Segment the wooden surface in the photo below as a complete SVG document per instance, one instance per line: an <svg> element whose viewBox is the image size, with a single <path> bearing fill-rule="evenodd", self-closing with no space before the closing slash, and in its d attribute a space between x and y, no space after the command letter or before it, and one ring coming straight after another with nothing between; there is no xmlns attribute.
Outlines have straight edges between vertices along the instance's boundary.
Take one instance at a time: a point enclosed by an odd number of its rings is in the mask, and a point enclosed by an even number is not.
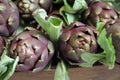
<svg viewBox="0 0 120 80"><path fill-rule="evenodd" d="M117 64L114 69L110 70L109 70L104 66L95 66L92 68L71 68L69 69L69 73L71 80L120 80L120 65L118 66ZM53 80L54 76L54 68L53 70L40 72L36 73L26 72L22 73L24 72L17 72L9 79L12 80Z"/></svg>

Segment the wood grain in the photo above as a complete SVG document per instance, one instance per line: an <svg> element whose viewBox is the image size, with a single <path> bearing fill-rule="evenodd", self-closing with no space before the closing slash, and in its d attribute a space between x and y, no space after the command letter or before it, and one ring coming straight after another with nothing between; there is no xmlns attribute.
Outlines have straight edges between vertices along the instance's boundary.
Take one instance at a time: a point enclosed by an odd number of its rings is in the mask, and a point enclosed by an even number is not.
<svg viewBox="0 0 120 80"><path fill-rule="evenodd" d="M71 80L120 80L120 65L116 65L114 69L110 70L109 70L104 66L95 66L92 68L71 68L69 69L69 73ZM49 71L44 71L36 73L26 72L17 72L9 79L12 80L53 80L54 76L54 74L55 70L53 69Z"/></svg>

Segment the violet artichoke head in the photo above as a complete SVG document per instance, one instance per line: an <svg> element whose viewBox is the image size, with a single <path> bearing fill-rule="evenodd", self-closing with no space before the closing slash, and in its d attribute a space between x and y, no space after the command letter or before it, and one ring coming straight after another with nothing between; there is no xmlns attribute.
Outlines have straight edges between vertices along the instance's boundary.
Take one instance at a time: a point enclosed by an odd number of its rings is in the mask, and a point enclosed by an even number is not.
<svg viewBox="0 0 120 80"><path fill-rule="evenodd" d="M118 14L114 8L106 2L98 1L93 2L92 5L91 3L89 7L85 12L85 21L89 22L87 23L94 26L96 26L98 22L103 22L105 25L112 24L114 23L117 18L118 20Z"/></svg>
<svg viewBox="0 0 120 80"><path fill-rule="evenodd" d="M116 62L120 63L120 19L116 20L116 22L114 24L110 25L110 26L107 30L107 35L112 35L112 41L115 49L116 61Z"/></svg>
<svg viewBox="0 0 120 80"><path fill-rule="evenodd" d="M48 13L50 11L51 7L51 0L19 0L17 3L18 7L23 18L26 19L31 18L33 12L37 9L42 8L46 10Z"/></svg>
<svg viewBox="0 0 120 80"><path fill-rule="evenodd" d="M8 2L5 0L0 0L0 35L7 36L9 36L13 34L16 30L19 24L19 14L17 6L12 2Z"/></svg>
<svg viewBox="0 0 120 80"><path fill-rule="evenodd" d="M98 35L98 31L95 29L91 27L80 22L73 22L75 23L70 24L67 29L64 30L61 36L59 41L60 51L61 56L71 65L79 65L81 62L82 61L80 56L82 52L83 53L86 52L95 53L97 50L97 44L96 40Z"/></svg>
<svg viewBox="0 0 120 80"><path fill-rule="evenodd" d="M15 37L14 38L12 41L10 48L10 55L12 58L16 58L14 57L19 56L19 62L17 66L16 71L31 71L35 72L40 71L44 69L51 59L54 53L54 50L52 42L48 40L45 36L38 31L34 30L29 30L31 31L25 31L19 34Z"/></svg>

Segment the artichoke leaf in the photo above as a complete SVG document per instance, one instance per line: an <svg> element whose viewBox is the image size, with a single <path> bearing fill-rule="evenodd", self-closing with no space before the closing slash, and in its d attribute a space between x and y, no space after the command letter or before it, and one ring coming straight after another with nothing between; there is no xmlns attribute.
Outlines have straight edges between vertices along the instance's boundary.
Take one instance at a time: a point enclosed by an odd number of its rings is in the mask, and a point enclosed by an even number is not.
<svg viewBox="0 0 120 80"><path fill-rule="evenodd" d="M63 0L64 2L64 6L60 8L63 8L64 11L69 13L73 14L77 12L81 12L86 9L88 8L87 4L85 0L75 0L73 4L74 5L70 5L67 1L68 0Z"/></svg>
<svg viewBox="0 0 120 80"><path fill-rule="evenodd" d="M69 25L74 22L78 20L79 16L78 18L78 15L71 14L66 12L62 10L62 7L60 10L60 14L63 16L64 20L66 23L66 25Z"/></svg>
<svg viewBox="0 0 120 80"><path fill-rule="evenodd" d="M19 60L19 57L16 57L16 59L15 60L5 55L4 58L0 62L2 62L2 64L0 64L1 67L0 67L0 80L8 80L14 74L16 66ZM1 73L2 72L2 74ZM2 68L1 68L2 67Z"/></svg>
<svg viewBox="0 0 120 80"><path fill-rule="evenodd" d="M103 60L99 61L102 63L107 66L108 66L109 69L113 69L115 64L115 50L113 44L112 46L112 41L111 34L107 39L106 35L106 31L107 30L103 29L100 34L98 38L98 43L100 46L104 51L103 54L104 52L105 58L103 58ZM104 59L105 59L106 60L104 60Z"/></svg>
<svg viewBox="0 0 120 80"><path fill-rule="evenodd" d="M35 19L43 29L44 29L51 40L51 41L56 42L58 41L60 34L61 36L61 32L63 21L61 19L53 17L51 17L47 20L44 19L47 17L47 14L45 10L41 9L38 10L36 10L33 14L33 15Z"/></svg>
<svg viewBox="0 0 120 80"><path fill-rule="evenodd" d="M82 67L93 67L93 66L95 63L105 57L103 56L105 55L99 54L95 54L87 53L83 53L82 52L81 57L84 62L81 64L79 65Z"/></svg>
<svg viewBox="0 0 120 80"><path fill-rule="evenodd" d="M61 60L57 65L57 67L55 71L54 80L70 80L68 73L68 68L66 64Z"/></svg>

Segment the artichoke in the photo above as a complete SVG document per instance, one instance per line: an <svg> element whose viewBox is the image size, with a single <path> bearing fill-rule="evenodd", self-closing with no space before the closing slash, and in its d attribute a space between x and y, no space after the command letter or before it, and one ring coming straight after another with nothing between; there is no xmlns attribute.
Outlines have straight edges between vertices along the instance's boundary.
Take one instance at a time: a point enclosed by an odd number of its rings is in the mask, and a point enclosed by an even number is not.
<svg viewBox="0 0 120 80"><path fill-rule="evenodd" d="M107 35L113 34L112 35L112 41L115 49L116 61L116 62L120 63L120 19L116 20L116 22L114 24L110 25L110 26L107 30Z"/></svg>
<svg viewBox="0 0 120 80"><path fill-rule="evenodd" d="M19 56L19 62L16 68L16 71L31 71L35 72L40 71L44 69L51 59L54 53L54 50L52 42L48 40L45 36L38 31L36 30L27 30L29 31L25 31L21 33L14 37L10 46L10 54L9 54L11 58L16 58L16 56Z"/></svg>
<svg viewBox="0 0 120 80"><path fill-rule="evenodd" d="M113 24L114 23L117 18L118 20L118 14L114 8L106 2L98 1L97 1L93 2L93 3L89 5L89 7L85 12L85 16L84 17L86 22L87 20L88 24L95 26L96 26L98 22L102 22L106 25Z"/></svg>
<svg viewBox="0 0 120 80"><path fill-rule="evenodd" d="M9 36L13 34L16 30L19 24L19 12L17 6L12 2L8 2L5 0L0 0L0 20L1 18L0 23L0 35L7 36Z"/></svg>
<svg viewBox="0 0 120 80"><path fill-rule="evenodd" d="M33 12L37 9L42 8L46 10L48 13L50 11L51 7L51 0L18 0L17 4L20 12L21 14L24 19L33 18L31 17Z"/></svg>
<svg viewBox="0 0 120 80"><path fill-rule="evenodd" d="M75 22L71 24L68 26L69 27L65 29L62 34L59 41L60 51L60 55L71 65L79 65L82 61L80 57L81 53L86 52L95 53L97 50L97 44L96 40L98 35L98 31L92 27L91 27L80 22Z"/></svg>
<svg viewBox="0 0 120 80"><path fill-rule="evenodd" d="M1 56L6 44L6 42L4 38L0 36L0 56Z"/></svg>

